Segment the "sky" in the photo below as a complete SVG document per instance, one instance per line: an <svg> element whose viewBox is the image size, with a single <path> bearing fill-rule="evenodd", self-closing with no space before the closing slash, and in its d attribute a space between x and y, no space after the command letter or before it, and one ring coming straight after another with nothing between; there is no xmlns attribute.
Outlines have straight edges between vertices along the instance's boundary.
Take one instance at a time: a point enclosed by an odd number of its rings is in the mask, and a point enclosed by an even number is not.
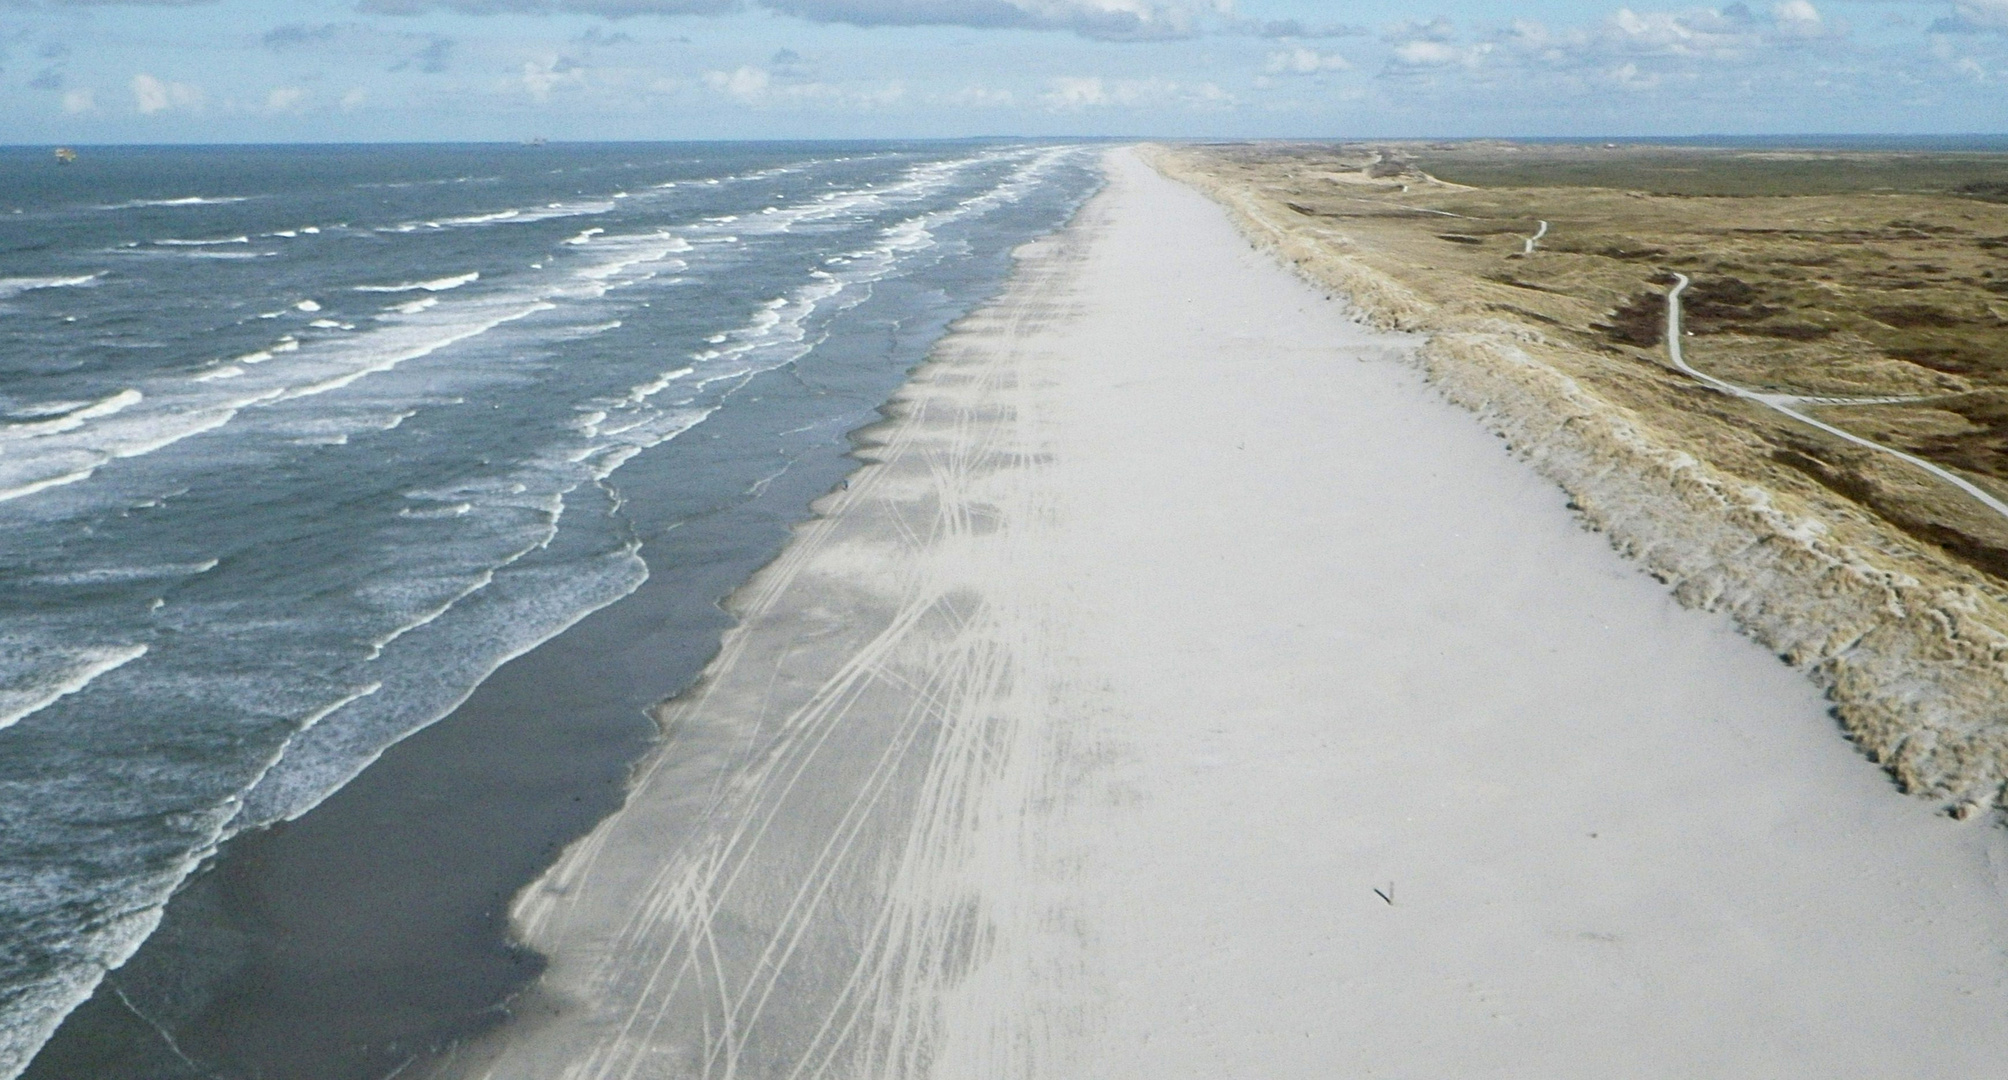
<svg viewBox="0 0 2008 1080"><path fill-rule="evenodd" d="M238 0L0 0L0 144L957 137L976 136L1343 137L1893 133L2008 132L2008 0L1738 0L1720 7L1649 0L1203 0Z"/></svg>

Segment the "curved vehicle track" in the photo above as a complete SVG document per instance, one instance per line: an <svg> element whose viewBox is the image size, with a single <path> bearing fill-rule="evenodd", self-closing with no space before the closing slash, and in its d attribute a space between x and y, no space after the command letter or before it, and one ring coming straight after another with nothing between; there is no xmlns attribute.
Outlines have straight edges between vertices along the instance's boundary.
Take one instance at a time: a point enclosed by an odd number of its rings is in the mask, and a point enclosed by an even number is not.
<svg viewBox="0 0 2008 1080"><path fill-rule="evenodd" d="M2008 518L2008 504L1970 481L1932 462L1852 433L1814 418L1794 407L1807 404L1828 405L1882 404L1921 400L1907 397L1863 398L1831 398L1759 393L1697 370L1686 361L1682 349L1682 319L1681 294L1691 285L1691 278L1675 272L1676 285L1668 292L1666 336L1669 359L1676 368L1722 393L1753 401L1800 422L1859 446L1892 456L1949 483L2004 518Z"/></svg>

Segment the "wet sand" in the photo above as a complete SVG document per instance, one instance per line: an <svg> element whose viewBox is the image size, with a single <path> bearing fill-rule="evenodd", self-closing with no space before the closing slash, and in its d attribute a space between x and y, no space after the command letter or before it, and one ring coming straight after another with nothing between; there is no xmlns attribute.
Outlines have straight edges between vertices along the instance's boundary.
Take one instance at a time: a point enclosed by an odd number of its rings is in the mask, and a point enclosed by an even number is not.
<svg viewBox="0 0 2008 1080"><path fill-rule="evenodd" d="M495 671L455 713L394 746L349 784L298 820L237 838L172 900L160 929L62 1025L25 1074L27 1080L260 1077L270 1080L368 1080L421 1077L435 1055L504 1018L503 1004L542 969L542 959L509 941L507 900L620 803L632 767L659 735L646 710L690 683L711 657L728 620L716 601L779 552L800 509L854 466L838 442L804 455L776 478L771 447L740 460L704 459L701 472L727 477L713 491L693 492L683 469L640 462L621 476L652 576L639 590ZM884 386L861 385L842 394L862 424L887 391ZM786 415L743 406L716 421L774 429ZM785 396L756 381L747 394L783 408ZM696 453L752 441L729 439L686 444ZM767 477L756 498L742 490Z"/></svg>

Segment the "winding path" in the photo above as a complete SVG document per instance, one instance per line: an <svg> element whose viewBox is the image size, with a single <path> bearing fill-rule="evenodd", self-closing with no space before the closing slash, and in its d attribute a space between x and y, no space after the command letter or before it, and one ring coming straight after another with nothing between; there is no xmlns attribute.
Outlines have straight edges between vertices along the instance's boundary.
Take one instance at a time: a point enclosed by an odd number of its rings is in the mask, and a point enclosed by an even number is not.
<svg viewBox="0 0 2008 1080"><path fill-rule="evenodd" d="M1852 433L1812 417L1793 406L1808 404L1875 404L1914 401L1918 398L1831 398L1759 393L1696 370L1685 360L1682 349L1682 317L1681 296L1691 283L1691 278L1675 272L1676 284L1668 293L1666 336L1669 359L1676 368L1709 386L1731 396L1750 400L1848 442L1895 457L1953 485L2004 518L2008 518L2008 504L1966 479L1932 462Z"/></svg>
<svg viewBox="0 0 2008 1080"><path fill-rule="evenodd" d="M1530 255L1534 253L1538 241L1549 231L1550 223L1546 220L1539 220L1536 232L1524 240L1523 255Z"/></svg>

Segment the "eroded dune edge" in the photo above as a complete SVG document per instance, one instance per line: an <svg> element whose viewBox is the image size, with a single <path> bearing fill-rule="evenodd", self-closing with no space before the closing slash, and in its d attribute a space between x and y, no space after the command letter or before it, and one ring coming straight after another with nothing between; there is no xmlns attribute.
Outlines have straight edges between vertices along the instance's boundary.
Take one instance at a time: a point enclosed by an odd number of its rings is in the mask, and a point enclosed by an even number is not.
<svg viewBox="0 0 2008 1080"><path fill-rule="evenodd" d="M1532 323L1432 302L1402 281L1400 263L1340 232L1290 212L1278 199L1212 171L1203 151L1152 146L1143 151L1155 168L1217 200L1252 243L1272 251L1309 280L1348 296L1366 322L1429 335L1414 359L1444 396L1471 411L1574 499L1586 521L1672 588L1682 604L1729 613L1745 631L1825 689L1846 732L1908 792L1946 800L1954 817L2008 803L2008 600L1991 581L1855 507L1814 490L1788 490L1719 466L1698 437L1608 400L1563 368L1594 361L1547 337Z"/></svg>

